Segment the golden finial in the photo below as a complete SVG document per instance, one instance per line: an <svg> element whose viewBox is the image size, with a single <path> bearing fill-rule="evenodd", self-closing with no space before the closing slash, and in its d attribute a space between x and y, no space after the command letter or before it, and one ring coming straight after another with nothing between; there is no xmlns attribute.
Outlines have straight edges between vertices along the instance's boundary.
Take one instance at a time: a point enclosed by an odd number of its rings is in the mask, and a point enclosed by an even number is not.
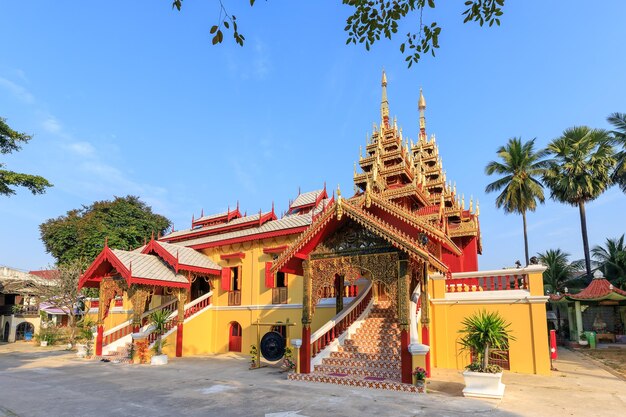
<svg viewBox="0 0 626 417"><path fill-rule="evenodd" d="M355 161L354 163L354 175L356 178L357 174L357 165Z"/></svg>
<svg viewBox="0 0 626 417"><path fill-rule="evenodd" d="M337 189L337 193L338 199L341 199L341 195L340 186L338 183Z"/></svg>
<svg viewBox="0 0 626 417"><path fill-rule="evenodd" d="M420 89L420 94L418 102L418 109L422 111L426 109L426 103L421 86Z"/></svg>
<svg viewBox="0 0 626 417"><path fill-rule="evenodd" d="M464 193L461 197L461 207L464 211L465 207L465 204Z"/></svg>
<svg viewBox="0 0 626 417"><path fill-rule="evenodd" d="M337 192L337 206L336 210L337 218L340 221L343 214L342 199L339 185L338 183Z"/></svg>
<svg viewBox="0 0 626 417"><path fill-rule="evenodd" d="M411 138L410 142L410 146L412 150L413 149L415 145L414 144L413 140Z"/></svg>
<svg viewBox="0 0 626 417"><path fill-rule="evenodd" d="M479 202L477 198L476 206L476 210L475 215L478 216L479 216L480 212L479 206Z"/></svg>
<svg viewBox="0 0 626 417"><path fill-rule="evenodd" d="M393 121L394 125L394 129L397 130L398 128L397 122L397 118L398 117L394 116L394 120Z"/></svg>
<svg viewBox="0 0 626 417"><path fill-rule="evenodd" d="M454 181L453 190L453 192L456 196L457 192L456 181L455 183Z"/></svg>
<svg viewBox="0 0 626 417"><path fill-rule="evenodd" d="M371 194L370 183L368 180L366 184L365 197L365 204L366 208L369 208L371 205Z"/></svg>
<svg viewBox="0 0 626 417"><path fill-rule="evenodd" d="M443 172L442 179L445 184L446 181L446 171L444 170Z"/></svg>
<svg viewBox="0 0 626 417"><path fill-rule="evenodd" d="M435 134L432 134L431 136L432 140L433 145L436 141L436 137Z"/></svg>
<svg viewBox="0 0 626 417"><path fill-rule="evenodd" d="M362 146L359 146L359 160L363 159L362 154Z"/></svg>
<svg viewBox="0 0 626 417"><path fill-rule="evenodd" d="M385 72L383 69L382 76L382 80L381 84L382 88L381 111L381 121L382 119L381 127L381 131L383 126L388 128L389 120L389 105L387 97L387 91L386 89L387 85L387 81Z"/></svg>
<svg viewBox="0 0 626 417"><path fill-rule="evenodd" d="M470 199L469 206L469 210L471 214L473 210L473 196L471 196Z"/></svg>
<svg viewBox="0 0 626 417"><path fill-rule="evenodd" d="M403 132L402 128L399 129L400 141L404 140L403 139Z"/></svg>

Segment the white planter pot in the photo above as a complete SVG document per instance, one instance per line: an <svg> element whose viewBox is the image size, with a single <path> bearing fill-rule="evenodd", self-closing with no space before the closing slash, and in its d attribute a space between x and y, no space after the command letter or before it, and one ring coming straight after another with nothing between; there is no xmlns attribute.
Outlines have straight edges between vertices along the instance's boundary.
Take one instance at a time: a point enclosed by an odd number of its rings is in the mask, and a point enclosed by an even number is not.
<svg viewBox="0 0 626 417"><path fill-rule="evenodd" d="M467 397L495 398L500 399L504 396L505 385L501 383L502 372L496 374L479 372L465 371L463 374L466 386L462 394Z"/></svg>
<svg viewBox="0 0 626 417"><path fill-rule="evenodd" d="M158 355L152 356L151 361L151 365L166 365L168 362L168 356L164 354L160 355Z"/></svg>
<svg viewBox="0 0 626 417"><path fill-rule="evenodd" d="M76 356L83 358L84 357L87 355L87 346L84 344L77 344L76 347L77 347L77 351Z"/></svg>
<svg viewBox="0 0 626 417"><path fill-rule="evenodd" d="M582 346L586 346L588 345L588 341L586 340L579 340L578 344Z"/></svg>
<svg viewBox="0 0 626 417"><path fill-rule="evenodd" d="M41 341L40 344L41 347L47 347L48 345L48 341Z"/></svg>

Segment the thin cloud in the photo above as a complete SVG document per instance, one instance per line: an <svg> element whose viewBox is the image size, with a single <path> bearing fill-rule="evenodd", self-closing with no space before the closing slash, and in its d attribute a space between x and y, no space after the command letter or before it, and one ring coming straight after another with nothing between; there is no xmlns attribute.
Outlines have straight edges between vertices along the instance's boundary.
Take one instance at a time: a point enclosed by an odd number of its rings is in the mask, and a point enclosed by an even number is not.
<svg viewBox="0 0 626 417"><path fill-rule="evenodd" d="M21 101L32 105L35 101L35 97L26 88L3 77L0 77L0 86L8 91L15 97Z"/></svg>

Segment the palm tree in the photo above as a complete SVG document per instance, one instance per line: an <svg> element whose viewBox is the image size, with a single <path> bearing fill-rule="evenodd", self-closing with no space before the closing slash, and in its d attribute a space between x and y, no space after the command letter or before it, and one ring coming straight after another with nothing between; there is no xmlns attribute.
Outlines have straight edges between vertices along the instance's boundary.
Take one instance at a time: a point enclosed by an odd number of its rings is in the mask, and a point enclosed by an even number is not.
<svg viewBox="0 0 626 417"><path fill-rule="evenodd" d="M544 183L551 189L551 198L557 201L569 204L579 208L587 277L591 277L591 265L586 224L585 204L594 200L602 194L611 183L610 175L615 163L615 158L610 136L608 131L581 126L566 129L561 137L553 140L548 146L547 151L555 157L551 162L543 177Z"/></svg>
<svg viewBox="0 0 626 417"><path fill-rule="evenodd" d="M615 128L611 133L617 146L621 145L621 150L616 155L616 164L612 176L612 181L620 186L621 190L626 193L626 113L617 113L617 112L610 115L607 119Z"/></svg>
<svg viewBox="0 0 626 417"><path fill-rule="evenodd" d="M543 159L548 153L543 150L535 152L534 148L535 138L523 144L521 138L511 138L505 146L500 147L497 151L500 161L489 162L485 169L486 175L498 174L502 177L486 186L486 192L493 192L502 190L495 202L497 208L504 208L505 213L518 213L522 215L526 265L529 265L529 255L527 231L526 212L535 210L538 202L542 203L545 201L542 184L538 178L543 175L545 169L548 165L549 161Z"/></svg>
<svg viewBox="0 0 626 417"><path fill-rule="evenodd" d="M592 254L595 260L600 264L606 278L615 285L624 288L626 281L626 254L625 237L624 233L621 237L613 239L609 238L606 239L605 247L599 246L595 246L592 250Z"/></svg>
<svg viewBox="0 0 626 417"><path fill-rule="evenodd" d="M569 260L570 254L565 252L560 249L549 249L542 253L538 253L539 261L547 267L543 274L544 290L556 293L564 290L568 281L574 276L576 272L582 269L583 263L579 261L571 262Z"/></svg>

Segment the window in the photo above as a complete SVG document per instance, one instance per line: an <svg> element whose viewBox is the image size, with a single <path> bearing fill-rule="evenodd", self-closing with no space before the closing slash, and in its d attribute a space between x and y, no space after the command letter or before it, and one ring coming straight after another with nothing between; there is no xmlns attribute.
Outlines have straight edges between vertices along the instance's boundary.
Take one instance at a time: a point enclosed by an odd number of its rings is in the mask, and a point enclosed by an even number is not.
<svg viewBox="0 0 626 417"><path fill-rule="evenodd" d="M231 289L229 292L229 305L232 306L237 305L241 305L241 268L242 267L239 266L231 268Z"/></svg>
<svg viewBox="0 0 626 417"><path fill-rule="evenodd" d="M272 304L286 304L288 300L287 275L283 272L276 272L276 281L275 279L276 287L272 289Z"/></svg>

